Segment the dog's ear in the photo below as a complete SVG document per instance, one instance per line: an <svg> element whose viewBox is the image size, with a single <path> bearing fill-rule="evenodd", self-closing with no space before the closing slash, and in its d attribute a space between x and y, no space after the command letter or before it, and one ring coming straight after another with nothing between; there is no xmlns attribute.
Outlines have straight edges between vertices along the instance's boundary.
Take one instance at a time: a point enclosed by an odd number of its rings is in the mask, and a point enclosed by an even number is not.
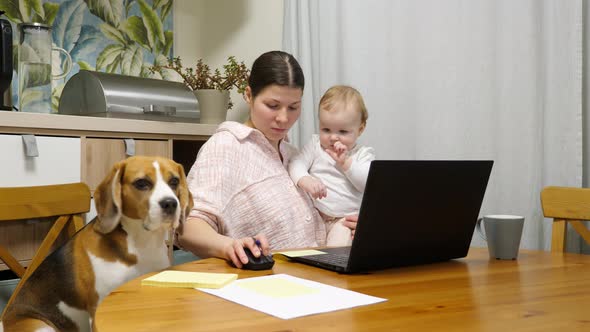
<svg viewBox="0 0 590 332"><path fill-rule="evenodd" d="M193 197L188 187L188 186L183 166L179 164L177 164L179 176L180 178L178 192L178 197L180 204L180 216L179 221L174 221L173 228L181 227L184 222L190 213L194 205L193 201ZM177 229L180 231L182 229Z"/></svg>
<svg viewBox="0 0 590 332"><path fill-rule="evenodd" d="M121 184L125 167L125 162L123 161L114 165L110 173L99 185L95 191L94 196L95 204L98 216L98 220L94 223L94 229L101 233L106 234L114 230L119 223L122 213Z"/></svg>

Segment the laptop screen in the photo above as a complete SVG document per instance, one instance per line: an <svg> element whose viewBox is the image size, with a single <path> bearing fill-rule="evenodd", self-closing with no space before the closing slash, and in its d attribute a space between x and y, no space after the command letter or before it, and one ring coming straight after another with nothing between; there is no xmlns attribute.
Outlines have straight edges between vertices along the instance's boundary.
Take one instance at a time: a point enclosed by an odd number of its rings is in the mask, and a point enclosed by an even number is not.
<svg viewBox="0 0 590 332"><path fill-rule="evenodd" d="M467 161L463 160L425 161L416 160L400 161L375 160L371 165L359 216L359 220L351 250L348 270L366 270L439 261L463 257L467 254L494 161Z"/></svg>

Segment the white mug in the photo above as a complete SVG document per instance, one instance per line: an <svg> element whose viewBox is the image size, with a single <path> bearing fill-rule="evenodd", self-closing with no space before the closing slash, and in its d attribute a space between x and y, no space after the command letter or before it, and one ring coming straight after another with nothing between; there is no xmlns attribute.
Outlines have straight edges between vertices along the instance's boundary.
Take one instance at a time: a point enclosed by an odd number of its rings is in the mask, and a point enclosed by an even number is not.
<svg viewBox="0 0 590 332"><path fill-rule="evenodd" d="M524 222L524 216L508 215L488 215L478 219L476 226L477 231L482 238L487 242L490 258L509 260L513 260L517 258L521 239ZM482 223L484 224L485 234L482 230Z"/></svg>

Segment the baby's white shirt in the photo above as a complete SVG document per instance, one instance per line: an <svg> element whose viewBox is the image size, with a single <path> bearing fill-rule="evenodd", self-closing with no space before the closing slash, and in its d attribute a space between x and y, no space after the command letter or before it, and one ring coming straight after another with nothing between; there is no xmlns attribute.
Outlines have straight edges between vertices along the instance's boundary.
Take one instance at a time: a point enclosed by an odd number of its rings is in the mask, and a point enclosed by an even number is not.
<svg viewBox="0 0 590 332"><path fill-rule="evenodd" d="M315 199L314 203L320 212L332 217L341 217L349 215L358 214L360 207L371 161L375 159L373 148L357 144L353 150L349 152L352 162L348 171L344 172L337 168L335 160L323 150L320 144L319 135L313 135L311 140L305 145L298 155L291 160L289 166L289 173L295 185L304 176L312 176L321 180L327 188L327 197L320 199Z"/></svg>

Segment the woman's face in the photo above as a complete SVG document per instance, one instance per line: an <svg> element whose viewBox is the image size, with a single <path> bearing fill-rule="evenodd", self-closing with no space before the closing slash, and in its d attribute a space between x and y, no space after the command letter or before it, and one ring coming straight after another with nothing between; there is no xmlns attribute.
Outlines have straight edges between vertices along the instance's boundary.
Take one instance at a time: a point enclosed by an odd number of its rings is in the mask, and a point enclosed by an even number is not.
<svg viewBox="0 0 590 332"><path fill-rule="evenodd" d="M272 145L278 148L278 144L280 140L285 138L289 130L299 117L301 112L301 101L303 90L299 88L275 85L274 84L265 88L253 99L250 87L246 87L245 98L250 107L250 121L254 128L262 132Z"/></svg>

